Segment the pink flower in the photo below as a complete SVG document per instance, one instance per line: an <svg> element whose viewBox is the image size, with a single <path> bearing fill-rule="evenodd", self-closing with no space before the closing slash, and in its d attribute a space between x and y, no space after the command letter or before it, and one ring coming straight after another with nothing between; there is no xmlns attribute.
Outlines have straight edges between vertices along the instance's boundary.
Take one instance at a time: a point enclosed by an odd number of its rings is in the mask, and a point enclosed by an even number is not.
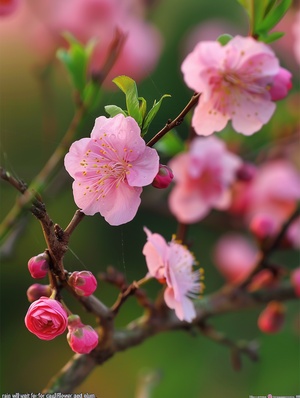
<svg viewBox="0 0 300 398"><path fill-rule="evenodd" d="M73 287L76 293L81 296L89 296L89 295L93 294L97 287L97 281L95 277L91 272L87 271L74 271L70 276L68 281L69 285Z"/></svg>
<svg viewBox="0 0 300 398"><path fill-rule="evenodd" d="M246 239L240 235L231 233L223 236L217 243L214 249L213 258L214 256L214 262L221 274L225 277L227 281L233 284L238 284L245 280L255 266L258 252L255 247Z"/></svg>
<svg viewBox="0 0 300 398"><path fill-rule="evenodd" d="M176 216L179 221L186 223L194 223L204 218L212 208L225 209L230 205L231 196L229 187L235 178L236 172L242 162L237 156L227 151L224 142L215 137L203 138L197 137L192 143L188 152L178 155L169 163L173 171L176 184L171 193L169 199L169 205L172 213Z"/></svg>
<svg viewBox="0 0 300 398"><path fill-rule="evenodd" d="M238 188L234 192L232 206L231 210L245 217L247 223L254 223L253 219L268 219L274 231L278 230L282 223L288 218L295 208L297 200L300 200L300 176L298 172L291 163L286 160L275 160L264 164L258 169L254 178L248 184L240 184Z"/></svg>
<svg viewBox="0 0 300 398"><path fill-rule="evenodd" d="M270 334L275 333L281 330L283 326L285 319L285 308L282 303L275 301L271 301L266 307L260 314L258 320L258 327L262 332Z"/></svg>
<svg viewBox="0 0 300 398"><path fill-rule="evenodd" d="M291 83L292 74L287 70L283 68L280 68L278 74L274 77L273 84L270 89L270 93L272 101L277 101L286 97L288 93L288 92L292 87L292 81Z"/></svg>
<svg viewBox="0 0 300 398"><path fill-rule="evenodd" d="M30 273L33 278L38 279L44 278L47 274L49 269L49 257L46 253L42 253L38 255L31 258L28 262L28 268Z"/></svg>
<svg viewBox="0 0 300 398"><path fill-rule="evenodd" d="M199 281L200 277L199 272L192 269L195 262L193 255L189 252L187 248L174 240L167 243L163 237L157 233L153 234L146 228L143 228L147 235L148 240L143 249L143 253L145 256L149 274L161 282L166 282L167 286L164 295L165 302L169 308L174 309L177 316L180 320L184 320L190 322L195 318L196 312L191 298L195 297L202 289L202 285Z"/></svg>
<svg viewBox="0 0 300 398"><path fill-rule="evenodd" d="M300 9L299 9L296 14L295 20L293 24L293 29L294 39L293 48L295 57L298 64L300 65Z"/></svg>
<svg viewBox="0 0 300 398"><path fill-rule="evenodd" d="M97 118L90 138L84 138L73 143L65 159L65 168L74 179L73 186L74 201L86 215L93 215L98 212L112 225L118 225L126 223L133 219L141 202L140 196L142 191L142 187L151 184L158 171L159 163L159 158L156 150L147 147L140 135L140 129L136 121L132 118L119 114L112 118L101 117Z"/></svg>
<svg viewBox="0 0 300 398"><path fill-rule="evenodd" d="M207 41L198 43L192 53L187 56L182 65L182 70L186 84L192 89L202 94L193 115L192 124L197 134L202 135L209 135L216 131L222 131L230 119L236 131L246 135L250 135L257 131L269 121L275 110L275 105L272 101L270 90L274 83L275 78L280 71L278 60L270 47L249 37L236 36L223 47L219 42Z"/></svg>
<svg viewBox="0 0 300 398"><path fill-rule="evenodd" d="M292 286L294 287L295 293L297 297L300 297L300 267L299 267L295 269L291 272L291 278L290 276Z"/></svg>
<svg viewBox="0 0 300 398"><path fill-rule="evenodd" d="M42 297L38 300L33 302L30 306L25 317L25 324L29 331L34 334L39 338L43 340L51 340L61 334L66 330L68 317L66 311L60 302L50 298L46 297Z"/></svg>
<svg viewBox="0 0 300 398"><path fill-rule="evenodd" d="M32 285L27 289L27 297L29 302L33 302L37 300L43 296L46 297L50 297L52 290L50 286L48 285L46 285L38 284L37 283Z"/></svg>
<svg viewBox="0 0 300 398"><path fill-rule="evenodd" d="M69 331L67 335L67 339L70 346L73 351L80 354L87 354L91 352L98 344L99 337L97 333L91 326L82 324L79 315L71 315L68 319L68 329Z"/></svg>
<svg viewBox="0 0 300 398"><path fill-rule="evenodd" d="M160 164L158 173L152 183L152 187L153 186L159 189L167 188L170 184L172 181L174 176L172 171L168 166Z"/></svg>
<svg viewBox="0 0 300 398"><path fill-rule="evenodd" d="M19 6L20 0L0 0L0 16L7 16L14 13Z"/></svg>

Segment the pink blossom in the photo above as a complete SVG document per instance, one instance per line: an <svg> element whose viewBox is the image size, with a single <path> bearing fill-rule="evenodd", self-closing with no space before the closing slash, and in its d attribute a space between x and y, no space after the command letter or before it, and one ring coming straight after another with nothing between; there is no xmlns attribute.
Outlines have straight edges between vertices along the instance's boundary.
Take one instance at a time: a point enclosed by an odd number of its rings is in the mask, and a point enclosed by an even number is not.
<svg viewBox="0 0 300 398"><path fill-rule="evenodd" d="M174 176L172 171L168 166L160 164L158 173L152 183L152 187L153 186L159 189L167 188L170 184L172 181Z"/></svg>
<svg viewBox="0 0 300 398"><path fill-rule="evenodd" d="M233 284L238 284L245 280L251 272L256 264L257 254L258 254L256 248L247 239L240 235L231 233L223 236L217 243L214 249L213 258L214 256L214 262L221 274L225 277L227 281Z"/></svg>
<svg viewBox="0 0 300 398"><path fill-rule="evenodd" d="M68 319L68 330L67 339L70 346L73 351L80 354L87 354L91 352L98 344L99 337L96 331L92 327L88 325L84 325L81 321L80 317L77 315L71 315Z"/></svg>
<svg viewBox="0 0 300 398"><path fill-rule="evenodd" d="M184 320L190 322L195 318L196 312L191 298L195 297L202 289L202 285L199 281L200 277L199 272L192 269L195 263L195 259L185 246L174 240L168 243L165 240L162 236L156 233L152 233L146 228L144 228L148 240L143 249L143 253L145 256L149 274L161 282L166 282L167 286L164 293L164 298L166 303L169 308L174 309L177 316L180 320Z"/></svg>
<svg viewBox="0 0 300 398"><path fill-rule="evenodd" d="M300 64L300 9L299 9L296 14L296 17L293 24L293 33L294 37L293 48L295 57L298 64L299 66Z"/></svg>
<svg viewBox="0 0 300 398"><path fill-rule="evenodd" d="M258 218L269 219L269 223L273 224L272 228L274 231L278 230L284 221L288 218L295 208L297 200L300 200L300 177L299 173L289 161L281 159L268 162L262 165L258 170L254 178L248 184L240 184L234 191L233 199L231 208L232 212L242 215L244 215L246 222L250 224L254 218Z"/></svg>
<svg viewBox="0 0 300 398"><path fill-rule="evenodd" d="M194 223L204 218L212 208L225 209L229 207L231 199L230 186L235 178L236 172L242 162L237 156L227 151L224 142L215 137L203 138L197 137L191 144L188 152L180 154L173 158L169 164L173 171L176 184L171 193L169 199L169 205L172 213L176 216L179 221L186 223Z"/></svg>
<svg viewBox="0 0 300 398"><path fill-rule="evenodd" d="M49 257L46 253L42 253L38 255L31 258L28 262L28 268L30 273L33 278L38 279L43 278L47 275L49 268Z"/></svg>
<svg viewBox="0 0 300 398"><path fill-rule="evenodd" d="M159 163L159 158L156 150L147 147L140 135L140 129L136 121L132 118L119 114L112 118L101 117L97 118L90 138L84 138L73 143L68 153L65 157L65 167L69 174L74 178L73 187L74 201L86 215L93 215L98 212L112 225L118 225L126 223L133 219L141 202L140 196L142 192L142 187L151 184L158 171Z"/></svg>
<svg viewBox="0 0 300 398"><path fill-rule="evenodd" d="M93 294L97 287L97 281L94 275L89 271L74 271L70 276L68 280L69 285L73 287L76 293L81 296L88 296L92 294Z"/></svg>
<svg viewBox="0 0 300 398"><path fill-rule="evenodd" d="M17 9L19 6L20 0L0 0L0 16L7 16L14 13Z"/></svg>
<svg viewBox="0 0 300 398"><path fill-rule="evenodd" d="M26 326L30 332L34 334L39 338L43 340L51 340L61 334L66 330L68 317L66 311L60 302L50 298L46 297L41 297L40 299L33 302L30 306L25 317L25 322Z"/></svg>
<svg viewBox="0 0 300 398"><path fill-rule="evenodd" d="M202 94L193 116L192 125L198 135L209 135L216 131L220 131L226 127L228 121L232 120L232 126L236 131L246 135L250 135L257 131L269 121L275 110L275 105L272 101L270 90L280 70L278 60L270 47L249 37L236 36L223 47L219 42L207 41L198 43L193 51L187 56L182 65L182 70L186 84L192 89Z"/></svg>
<svg viewBox="0 0 300 398"><path fill-rule="evenodd" d="M291 278L291 283L294 288L296 296L299 297L300 297L300 267L299 267L295 269L291 272L290 280Z"/></svg>
<svg viewBox="0 0 300 398"><path fill-rule="evenodd" d="M29 302L33 302L44 296L45 297L50 297L52 292L52 290L50 286L49 285L45 285L34 283L36 284L31 285L27 290L27 297Z"/></svg>
<svg viewBox="0 0 300 398"><path fill-rule="evenodd" d="M258 320L258 326L261 331L265 333L270 334L275 333L281 330L284 324L285 318L285 308L282 303L275 301L271 301L273 302L268 303L266 307L260 314Z"/></svg>

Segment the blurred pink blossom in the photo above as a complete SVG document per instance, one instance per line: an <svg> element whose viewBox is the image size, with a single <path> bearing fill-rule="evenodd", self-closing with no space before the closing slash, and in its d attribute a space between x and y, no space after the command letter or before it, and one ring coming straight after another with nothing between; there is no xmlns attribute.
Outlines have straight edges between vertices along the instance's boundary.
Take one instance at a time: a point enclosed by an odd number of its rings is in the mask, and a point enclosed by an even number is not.
<svg viewBox="0 0 300 398"><path fill-rule="evenodd" d="M237 182L237 187L234 191L233 199L231 208L232 212L243 215L247 223L254 223L253 219L263 218L269 219L269 223L272 223L272 229L274 232L279 229L283 222L288 218L295 208L297 200L300 200L300 177L299 173L289 161L283 159L268 162L262 165L257 171L256 175L250 182L246 183Z"/></svg>
<svg viewBox="0 0 300 398"><path fill-rule="evenodd" d="M299 267L295 269L291 272L291 283L294 287L295 291L297 297L300 297L300 267Z"/></svg>
<svg viewBox="0 0 300 398"><path fill-rule="evenodd" d="M194 271L193 266L195 263L195 259L185 246L174 240L168 243L165 240L160 234L152 233L146 228L144 228L148 240L143 249L143 253L146 257L146 261L150 275L162 282L166 282L167 286L164 295L165 302L169 308L174 309L177 316L180 320L184 320L190 322L195 318L196 314L194 305L191 299L201 292L202 288L199 271Z"/></svg>
<svg viewBox="0 0 300 398"><path fill-rule="evenodd" d="M285 308L282 303L275 301L271 301L273 302L268 303L264 310L260 314L258 320L258 326L261 331L265 333L270 334L275 333L281 330L284 324L285 318Z"/></svg>
<svg viewBox="0 0 300 398"><path fill-rule="evenodd" d="M177 218L180 222L189 223L193 223L202 219L209 213L212 208L225 209L229 207L231 198L230 187L236 176L236 172L241 165L241 161L239 157L227 151L224 141L214 137L203 138L197 137L192 142L188 152L180 154L173 158L169 164L173 172L176 184L169 197L169 204L171 211Z"/></svg>
<svg viewBox="0 0 300 398"><path fill-rule="evenodd" d="M99 337L96 331L92 327L88 325L84 325L81 321L80 317L77 315L70 315L68 318L68 330L67 339L70 346L73 351L80 354L89 354L98 344Z"/></svg>
<svg viewBox="0 0 300 398"><path fill-rule="evenodd" d="M0 0L0 17L7 16L8 16L12 14L17 10L18 6L19 6L20 0Z"/></svg>
<svg viewBox="0 0 300 398"><path fill-rule="evenodd" d="M128 75L137 80L144 78L153 70L157 63L161 51L162 43L161 35L155 27L143 19L139 4L132 0L121 2L114 0L44 0L43 3L32 2L32 11L28 13L28 19L30 42L41 57L44 57L47 63L54 58L55 51L61 46L67 46L61 34L68 31L78 40L86 44L91 38L98 40L90 63L90 71L101 74L101 70L109 54L110 46L117 30L126 37L125 43L106 80L106 85L112 86L111 81L114 77L123 74Z"/></svg>
<svg viewBox="0 0 300 398"><path fill-rule="evenodd" d="M300 66L300 9L299 9L296 14L296 17L293 24L293 26L294 42L293 40L294 46L293 44L294 54L297 62Z"/></svg>
<svg viewBox="0 0 300 398"><path fill-rule="evenodd" d="M244 237L238 234L230 233L232 234L227 234L220 238L215 246L213 255L215 264L220 273L222 274L229 283L238 284L245 280L253 269L256 263L258 253L256 248Z"/></svg>
<svg viewBox="0 0 300 398"><path fill-rule="evenodd" d="M270 90L280 69L278 60L270 47L249 37L236 36L223 47L219 42L209 41L198 43L193 51L186 58L183 62L182 67L185 83L192 89L202 94L194 111L192 125L198 135L209 135L216 131L220 131L226 127L227 123L231 118L233 129L245 135L250 135L257 131L269 121L275 110L275 105L272 101Z"/></svg>
<svg viewBox="0 0 300 398"><path fill-rule="evenodd" d="M90 138L84 138L73 143L65 158L65 167L69 174L74 178L73 187L74 200L78 207L87 215L93 215L99 212L110 225L118 225L126 223L133 219L141 202L140 196L142 192L142 187L151 184L158 171L159 165L159 158L156 150L146 146L145 142L141 137L141 131L136 121L131 117L124 117L121 113L112 118L101 116L96 119Z"/></svg>

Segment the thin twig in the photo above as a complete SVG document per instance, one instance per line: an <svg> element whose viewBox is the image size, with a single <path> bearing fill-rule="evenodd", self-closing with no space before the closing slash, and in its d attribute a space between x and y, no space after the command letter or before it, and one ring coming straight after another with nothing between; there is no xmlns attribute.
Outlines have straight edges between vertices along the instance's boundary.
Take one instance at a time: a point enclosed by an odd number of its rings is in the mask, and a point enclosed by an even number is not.
<svg viewBox="0 0 300 398"><path fill-rule="evenodd" d="M183 122L184 118L188 113L197 103L199 99L200 95L199 93L195 93L192 97L188 104L185 107L174 120L169 120L163 128L147 143L147 146L151 147L157 142L167 133L174 128L178 126Z"/></svg>

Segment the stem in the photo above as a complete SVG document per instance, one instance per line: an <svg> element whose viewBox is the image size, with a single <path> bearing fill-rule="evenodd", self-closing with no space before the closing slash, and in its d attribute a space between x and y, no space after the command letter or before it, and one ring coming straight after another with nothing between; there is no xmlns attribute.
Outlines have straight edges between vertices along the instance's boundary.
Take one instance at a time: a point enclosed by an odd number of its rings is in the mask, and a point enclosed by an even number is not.
<svg viewBox="0 0 300 398"><path fill-rule="evenodd" d="M192 97L188 104L186 106L173 121L169 120L166 124L147 144L147 146L151 147L157 142L168 132L174 128L178 126L183 122L184 118L188 113L197 103L200 96L200 93L195 93Z"/></svg>

